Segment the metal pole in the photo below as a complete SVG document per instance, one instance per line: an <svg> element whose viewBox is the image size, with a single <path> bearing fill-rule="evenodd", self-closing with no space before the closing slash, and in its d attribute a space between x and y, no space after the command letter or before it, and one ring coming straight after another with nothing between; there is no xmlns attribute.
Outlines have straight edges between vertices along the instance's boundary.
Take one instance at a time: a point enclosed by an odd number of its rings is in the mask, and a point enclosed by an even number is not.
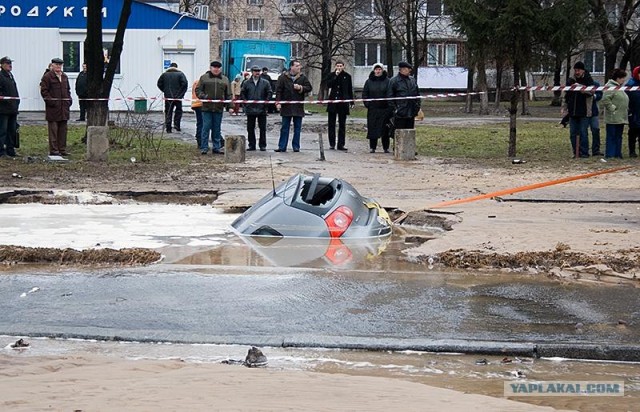
<svg viewBox="0 0 640 412"><path fill-rule="evenodd" d="M318 160L323 161L327 160L325 158L323 142L323 136L321 131L319 134L318 132L319 141L320 159Z"/></svg>

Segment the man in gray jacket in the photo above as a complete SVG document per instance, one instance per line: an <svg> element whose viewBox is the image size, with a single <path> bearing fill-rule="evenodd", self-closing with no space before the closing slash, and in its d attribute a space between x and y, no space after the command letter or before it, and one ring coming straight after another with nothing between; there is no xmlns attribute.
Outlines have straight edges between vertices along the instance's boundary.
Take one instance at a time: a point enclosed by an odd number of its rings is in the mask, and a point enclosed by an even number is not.
<svg viewBox="0 0 640 412"><path fill-rule="evenodd" d="M165 125L167 133L172 133L172 127L171 120L173 116L173 124L177 132L181 130L181 120L183 112L182 107L182 100L188 88L188 82L184 73L179 70L177 63L171 63L167 71L160 76L157 83L158 88L164 93L165 101Z"/></svg>
<svg viewBox="0 0 640 412"><path fill-rule="evenodd" d="M256 100L265 101L265 103L244 103L244 111L247 117L248 147L248 151L256 151L256 138L255 133L256 119L260 130L259 143L260 151L265 151L267 146L266 135L267 102L271 96L271 87L269 82L261 77L261 69L257 66L253 66L251 69L252 76L242 84L241 95L241 100Z"/></svg>

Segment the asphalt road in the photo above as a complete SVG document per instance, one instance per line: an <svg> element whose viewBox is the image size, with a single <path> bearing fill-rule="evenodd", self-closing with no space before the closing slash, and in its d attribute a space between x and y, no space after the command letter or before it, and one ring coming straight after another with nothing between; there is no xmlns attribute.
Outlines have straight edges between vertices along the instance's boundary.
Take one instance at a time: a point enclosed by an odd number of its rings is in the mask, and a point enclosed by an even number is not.
<svg viewBox="0 0 640 412"><path fill-rule="evenodd" d="M640 290L636 288L581 285L563 285L515 275L484 277L475 275L429 272L374 272L268 267L164 265L141 268L59 273L4 274L0 279L0 335L51 336L152 341L254 344L266 346L292 346L455 351L533 355L607 358L639 360L638 342L640 333L633 321L640 315ZM619 325L620 319L630 324Z"/></svg>

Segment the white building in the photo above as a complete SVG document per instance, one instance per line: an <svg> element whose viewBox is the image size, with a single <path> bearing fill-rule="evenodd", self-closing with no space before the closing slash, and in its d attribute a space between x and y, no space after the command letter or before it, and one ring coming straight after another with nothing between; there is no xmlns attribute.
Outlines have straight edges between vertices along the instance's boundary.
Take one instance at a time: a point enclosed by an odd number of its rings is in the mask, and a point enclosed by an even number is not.
<svg viewBox="0 0 640 412"><path fill-rule="evenodd" d="M72 93L75 99L75 81L84 61L84 43L86 35L86 0L0 0L0 56L8 56L14 61L13 70L21 98L20 111L44 111L44 104L39 91L40 79L52 58L59 57L65 61L64 70L70 78ZM176 62L187 78L190 84L209 68L209 26L208 22L134 0L124 40L124 46L119 67L111 92L110 110L120 110L133 107L133 99L140 97L154 98L163 96L156 86L158 78L171 62ZM122 7L122 0L103 0L103 36L105 60L109 57ZM151 109L162 110L164 106L159 99L150 104ZM76 98L71 110L79 110Z"/></svg>

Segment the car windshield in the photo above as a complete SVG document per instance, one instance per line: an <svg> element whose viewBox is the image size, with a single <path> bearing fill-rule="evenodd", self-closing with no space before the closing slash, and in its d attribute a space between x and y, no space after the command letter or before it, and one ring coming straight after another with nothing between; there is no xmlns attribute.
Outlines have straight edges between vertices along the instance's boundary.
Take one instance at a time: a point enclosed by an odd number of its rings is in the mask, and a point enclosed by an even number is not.
<svg viewBox="0 0 640 412"><path fill-rule="evenodd" d="M257 66L261 68L266 67L269 69L269 72L273 72L280 73L285 69L285 60L282 58L273 57L257 56L248 56L246 62L245 71L249 71L252 66Z"/></svg>

